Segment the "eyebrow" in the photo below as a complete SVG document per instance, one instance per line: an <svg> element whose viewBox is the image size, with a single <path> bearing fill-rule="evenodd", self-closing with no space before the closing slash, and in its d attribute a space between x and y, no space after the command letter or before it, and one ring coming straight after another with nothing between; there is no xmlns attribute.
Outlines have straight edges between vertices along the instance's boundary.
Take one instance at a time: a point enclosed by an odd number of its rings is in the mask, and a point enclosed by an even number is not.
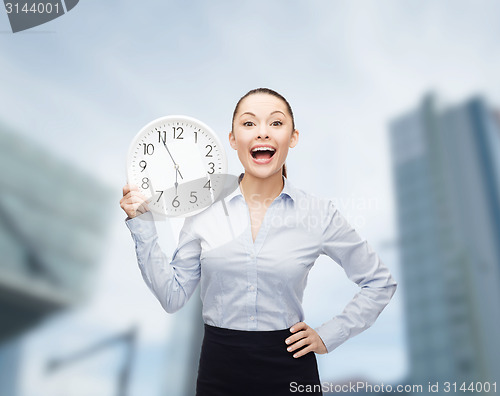
<svg viewBox="0 0 500 396"><path fill-rule="evenodd" d="M240 117L240 118L244 116L245 115L250 115L256 117L256 115L250 112L247 112L243 113ZM285 116L286 118L286 116L282 111L276 110L269 114L272 115L276 113L280 113L284 115L282 116Z"/></svg>

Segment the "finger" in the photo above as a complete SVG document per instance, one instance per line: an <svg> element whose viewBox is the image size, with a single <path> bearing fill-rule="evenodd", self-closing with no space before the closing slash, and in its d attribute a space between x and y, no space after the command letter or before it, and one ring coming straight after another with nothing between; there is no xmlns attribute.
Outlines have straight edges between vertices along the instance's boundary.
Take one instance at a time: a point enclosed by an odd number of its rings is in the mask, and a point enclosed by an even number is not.
<svg viewBox="0 0 500 396"><path fill-rule="evenodd" d="M306 331L302 330L297 332L293 335L289 337L285 340L285 343L290 344L291 344L305 337L307 337L308 333L307 335Z"/></svg>
<svg viewBox="0 0 500 396"><path fill-rule="evenodd" d="M127 184L123 186L123 195L125 195L132 190L133 190L133 185L131 184Z"/></svg>
<svg viewBox="0 0 500 396"><path fill-rule="evenodd" d="M131 195L133 195L144 196L144 195L141 191L137 190L132 190L128 193Z"/></svg>
<svg viewBox="0 0 500 396"><path fill-rule="evenodd" d="M142 197L134 195L133 195L126 198L124 200L125 204L129 204L142 203L148 201Z"/></svg>
<svg viewBox="0 0 500 396"><path fill-rule="evenodd" d="M308 346L294 354L293 357L295 358L299 358L312 351L313 351L313 349L311 345Z"/></svg>
<svg viewBox="0 0 500 396"><path fill-rule="evenodd" d="M142 202L139 206L139 208L144 208L145 211L149 210L148 202L146 201L142 201Z"/></svg>
<svg viewBox="0 0 500 396"><path fill-rule="evenodd" d="M302 329L304 329L308 327L305 322L298 322L290 328L290 331L293 333L298 331Z"/></svg>
<svg viewBox="0 0 500 396"><path fill-rule="evenodd" d="M123 194L124 196L131 191L139 191L138 186L133 184L126 184L123 188Z"/></svg>
<svg viewBox="0 0 500 396"><path fill-rule="evenodd" d="M147 203L141 202L137 202L135 203L123 203L122 202L121 207L131 218L130 214L134 215L136 211L141 211L142 213L149 210Z"/></svg>
<svg viewBox="0 0 500 396"><path fill-rule="evenodd" d="M309 339L310 338L304 338L294 343L290 346L287 349L287 351L291 352L296 350L304 346L304 345L308 345L311 343Z"/></svg>
<svg viewBox="0 0 500 396"><path fill-rule="evenodd" d="M147 197L147 196L140 192L134 191L130 192L133 193L130 195L136 196L144 200L145 201L149 199L151 199Z"/></svg>
<svg viewBox="0 0 500 396"><path fill-rule="evenodd" d="M144 213L150 210L147 206L148 205L140 204L137 203L135 204L128 205L124 207L125 212L132 218L136 216Z"/></svg>
<svg viewBox="0 0 500 396"><path fill-rule="evenodd" d="M141 206L136 209L136 214L139 215L143 214L148 211L147 210L145 207Z"/></svg>
<svg viewBox="0 0 500 396"><path fill-rule="evenodd" d="M134 216L142 214L150 210L146 207L142 205L140 206L132 206L128 208L128 212L126 213L132 213Z"/></svg>
<svg viewBox="0 0 500 396"><path fill-rule="evenodd" d="M139 192L135 191L132 191L128 193L122 198L126 200L132 197L137 197L145 201L146 200L148 200L148 198L143 194Z"/></svg>

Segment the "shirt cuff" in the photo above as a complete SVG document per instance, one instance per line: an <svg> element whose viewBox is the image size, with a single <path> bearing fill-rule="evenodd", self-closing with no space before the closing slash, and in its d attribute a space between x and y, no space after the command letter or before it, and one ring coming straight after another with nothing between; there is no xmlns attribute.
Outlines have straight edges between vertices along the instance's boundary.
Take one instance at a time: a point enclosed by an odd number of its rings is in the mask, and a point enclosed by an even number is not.
<svg viewBox="0 0 500 396"><path fill-rule="evenodd" d="M157 230L156 229L154 218L150 210L143 213L133 218L129 218L125 219L125 223L133 235L140 238L147 238L156 235Z"/></svg>
<svg viewBox="0 0 500 396"><path fill-rule="evenodd" d="M334 318L329 321L314 329L318 334L324 343L328 353L332 352L335 349L347 340L348 336L345 332L340 323Z"/></svg>

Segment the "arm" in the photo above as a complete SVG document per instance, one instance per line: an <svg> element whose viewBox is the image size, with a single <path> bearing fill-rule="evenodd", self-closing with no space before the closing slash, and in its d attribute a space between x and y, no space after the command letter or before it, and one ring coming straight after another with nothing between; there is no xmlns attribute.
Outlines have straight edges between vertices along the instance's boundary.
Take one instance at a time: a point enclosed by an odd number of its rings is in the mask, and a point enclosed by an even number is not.
<svg viewBox="0 0 500 396"><path fill-rule="evenodd" d="M345 271L349 279L357 284L361 289L345 307L342 313L314 329L323 341L329 353L350 338L362 332L372 325L393 296L398 285L387 268L365 240L361 238L355 230L340 213L331 201L328 205L326 219L323 229L321 245L321 254L327 255L337 262Z"/></svg>
<svg viewBox="0 0 500 396"><path fill-rule="evenodd" d="M131 219L127 218L125 222L130 231L135 244L137 260L143 278L149 288L159 301L167 313L174 313L185 305L195 290L200 280L200 257L201 249L199 240L190 234L191 218L186 218L180 233L178 245L173 254L170 261L158 245L158 236L151 212L147 211L142 214Z"/></svg>

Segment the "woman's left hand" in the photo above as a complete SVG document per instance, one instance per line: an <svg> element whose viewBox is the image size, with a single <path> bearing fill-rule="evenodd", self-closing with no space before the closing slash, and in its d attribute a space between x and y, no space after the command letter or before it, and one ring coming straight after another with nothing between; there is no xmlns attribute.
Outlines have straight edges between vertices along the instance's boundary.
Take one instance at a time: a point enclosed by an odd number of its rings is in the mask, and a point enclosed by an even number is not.
<svg viewBox="0 0 500 396"><path fill-rule="evenodd" d="M298 322L289 329L294 334L285 340L286 344L291 345L286 349L292 353L296 350L306 345L308 345L293 355L296 358L300 357L310 352L315 352L319 354L327 354L327 349L322 340L316 331L304 322Z"/></svg>

